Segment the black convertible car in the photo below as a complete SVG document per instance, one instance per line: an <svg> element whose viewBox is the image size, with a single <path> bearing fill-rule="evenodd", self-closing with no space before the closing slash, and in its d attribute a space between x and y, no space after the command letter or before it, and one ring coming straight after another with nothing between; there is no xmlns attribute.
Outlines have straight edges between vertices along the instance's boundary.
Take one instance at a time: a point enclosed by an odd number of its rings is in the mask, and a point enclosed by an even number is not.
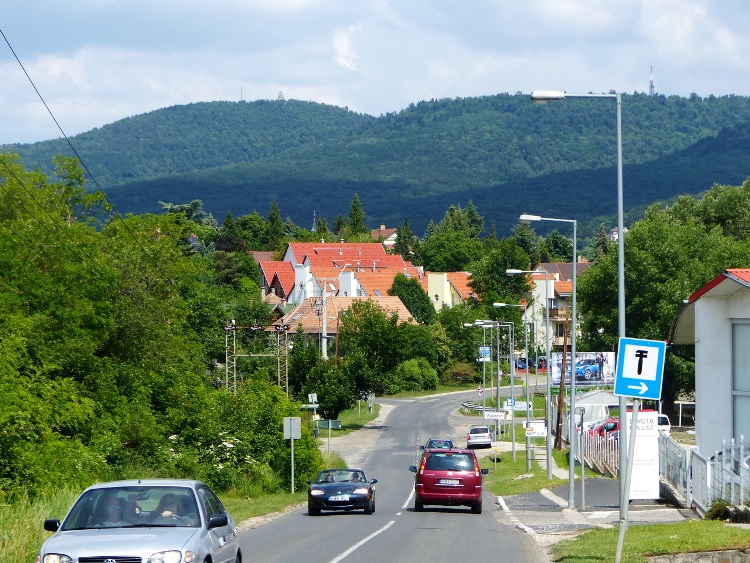
<svg viewBox="0 0 750 563"><path fill-rule="evenodd" d="M373 486L377 482L377 478L368 481L364 472L360 469L328 469L320 472L317 476L315 481L308 481L310 486L308 492L308 514L312 516L320 515L322 510L332 511L339 510L349 511L356 509L363 509L365 514L373 514L375 510L375 490Z"/></svg>

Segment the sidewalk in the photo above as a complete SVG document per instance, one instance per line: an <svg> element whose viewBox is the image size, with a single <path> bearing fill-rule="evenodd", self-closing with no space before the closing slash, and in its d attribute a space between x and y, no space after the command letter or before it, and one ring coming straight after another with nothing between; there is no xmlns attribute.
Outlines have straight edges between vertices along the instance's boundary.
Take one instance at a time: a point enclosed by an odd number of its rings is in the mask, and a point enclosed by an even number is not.
<svg viewBox="0 0 750 563"><path fill-rule="evenodd" d="M550 489L497 498L497 502L516 527L532 535L540 543L548 545L567 538L581 530L596 527L612 528L620 524L619 480L602 477L585 479L582 486L579 473L574 483L574 509L569 508L569 483ZM686 521L699 518L691 510L678 507L663 499L635 500L628 503L628 523L649 524ZM569 481L569 468L559 468L552 458L552 472L554 476ZM539 467L546 470L546 461L542 459L536 462ZM503 444L501 451L506 449Z"/></svg>

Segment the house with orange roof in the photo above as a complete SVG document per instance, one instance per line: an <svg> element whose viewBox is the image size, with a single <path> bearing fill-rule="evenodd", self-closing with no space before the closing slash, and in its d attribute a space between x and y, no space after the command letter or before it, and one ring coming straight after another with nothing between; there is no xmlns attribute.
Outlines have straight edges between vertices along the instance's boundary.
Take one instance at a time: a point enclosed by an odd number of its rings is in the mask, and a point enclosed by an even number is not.
<svg viewBox="0 0 750 563"><path fill-rule="evenodd" d="M444 307L452 307L461 304L465 304L473 295L472 289L468 285L471 275L469 272L427 272L422 283L422 287L427 293L436 311L438 311Z"/></svg>
<svg viewBox="0 0 750 563"><path fill-rule="evenodd" d="M348 309L356 300L369 300L381 307L386 311L398 316L399 322L406 322L412 324L417 324L411 314L400 299L394 296L354 297L341 297L326 295L326 297L315 297L306 299L291 311L275 322L268 330L275 330L275 326L285 326L291 335L301 329L306 335L317 336L323 352L323 357L327 359L327 347L323 347L323 342L329 342L337 337L341 314Z"/></svg>
<svg viewBox="0 0 750 563"><path fill-rule="evenodd" d="M528 306L524 310L522 317L525 323L531 324L535 341L540 349L546 349L547 315L549 316L550 350L554 352L562 351L566 342L565 335L571 326L572 284L573 262L556 262L554 263L540 263L534 272L530 275L532 288ZM585 261L580 261L577 265L576 274L578 278L592 265ZM570 347L570 336L566 344Z"/></svg>
<svg viewBox="0 0 750 563"><path fill-rule="evenodd" d="M398 230L397 228L386 228L384 224L381 224L379 229L371 230L371 238L376 241L382 241L382 244L387 248L392 248L395 246Z"/></svg>
<svg viewBox="0 0 750 563"><path fill-rule="evenodd" d="M261 286L263 289L263 296L274 295L283 300L288 300L288 297L294 288L295 278L295 274L294 270L288 262L272 261L260 261L259 264L261 275Z"/></svg>
<svg viewBox="0 0 750 563"><path fill-rule="evenodd" d="M400 255L388 254L382 243L347 243L343 242L329 243L288 243L282 260L289 265L279 269L288 281L288 267L294 272L294 280L287 292L288 283L284 283L285 295L290 303L298 304L311 297L320 297L323 293L323 287L327 293L342 296L370 296L385 295L390 288L397 273L403 273L407 275L421 275L423 271L403 259ZM273 290L269 280L274 279L264 272L261 282L265 295Z"/></svg>

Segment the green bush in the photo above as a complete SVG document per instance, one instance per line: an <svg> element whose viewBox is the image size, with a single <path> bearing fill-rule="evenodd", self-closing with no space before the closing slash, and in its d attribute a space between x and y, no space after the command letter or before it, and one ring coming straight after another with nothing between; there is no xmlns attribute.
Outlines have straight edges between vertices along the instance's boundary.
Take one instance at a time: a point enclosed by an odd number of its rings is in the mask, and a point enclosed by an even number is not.
<svg viewBox="0 0 750 563"><path fill-rule="evenodd" d="M477 372L474 366L463 362L457 362L445 370L442 378L445 385L458 385L477 381Z"/></svg>
<svg viewBox="0 0 750 563"><path fill-rule="evenodd" d="M725 500L721 499L715 499L709 509L705 515L705 519L714 520L726 520L728 517L728 504Z"/></svg>

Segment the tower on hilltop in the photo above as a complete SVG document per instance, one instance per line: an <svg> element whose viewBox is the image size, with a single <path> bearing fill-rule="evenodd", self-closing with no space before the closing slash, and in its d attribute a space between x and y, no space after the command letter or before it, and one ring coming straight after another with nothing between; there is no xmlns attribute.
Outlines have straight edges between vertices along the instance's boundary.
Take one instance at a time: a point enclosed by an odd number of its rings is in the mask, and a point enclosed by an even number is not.
<svg viewBox="0 0 750 563"><path fill-rule="evenodd" d="M650 69L649 93L650 97L654 95L654 83L653 70L653 66L651 66Z"/></svg>

